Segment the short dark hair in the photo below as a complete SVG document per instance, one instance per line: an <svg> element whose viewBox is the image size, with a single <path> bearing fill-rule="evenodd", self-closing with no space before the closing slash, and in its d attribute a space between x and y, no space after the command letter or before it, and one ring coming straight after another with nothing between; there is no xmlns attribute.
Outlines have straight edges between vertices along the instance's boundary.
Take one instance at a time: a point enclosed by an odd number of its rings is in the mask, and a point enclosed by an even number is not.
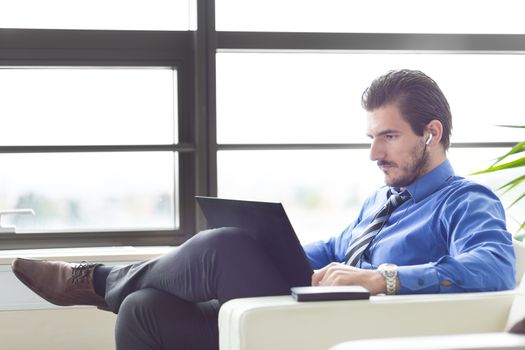
<svg viewBox="0 0 525 350"><path fill-rule="evenodd" d="M416 135L422 136L426 125L433 120L439 120L443 126L443 133L441 141L446 151L450 144L450 138L452 127L452 118L449 104L443 93L436 82L421 71L404 69L392 71L374 80L370 86L363 93L361 102L364 109L370 112L376 109L393 103L397 104L403 118L410 124L412 129Z"/></svg>

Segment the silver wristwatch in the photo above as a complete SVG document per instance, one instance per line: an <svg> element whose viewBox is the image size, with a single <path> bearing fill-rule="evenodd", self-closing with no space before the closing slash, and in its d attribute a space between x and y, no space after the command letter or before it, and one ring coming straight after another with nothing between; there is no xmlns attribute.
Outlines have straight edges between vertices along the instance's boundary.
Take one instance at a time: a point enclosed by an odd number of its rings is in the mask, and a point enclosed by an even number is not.
<svg viewBox="0 0 525 350"><path fill-rule="evenodd" d="M383 275L385 279L386 283L386 294L389 295L395 295L397 290L397 265L389 263L385 263L380 265L377 269L377 271Z"/></svg>

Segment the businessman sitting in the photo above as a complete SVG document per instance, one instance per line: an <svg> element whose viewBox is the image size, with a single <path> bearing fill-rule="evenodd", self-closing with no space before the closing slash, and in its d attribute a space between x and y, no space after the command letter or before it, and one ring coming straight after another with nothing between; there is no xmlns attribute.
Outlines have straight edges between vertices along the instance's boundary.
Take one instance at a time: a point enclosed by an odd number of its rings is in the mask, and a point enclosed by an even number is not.
<svg viewBox="0 0 525 350"><path fill-rule="evenodd" d="M363 285L373 294L440 293L506 290L514 287L515 259L510 235L506 229L504 210L498 198L487 188L455 175L446 155L450 140L452 119L448 102L437 84L422 72L409 70L391 71L375 80L362 95L362 105L368 113L367 133L371 140L370 157L384 174L386 186L379 189L365 201L357 218L337 237L303 246L314 273L309 283L313 285ZM290 284L256 241L239 228L221 228L201 232L169 253L154 259L124 266L110 267L98 264L72 264L58 262L17 259L13 262L13 271L28 287L47 300L58 305L88 304L117 313L116 337L117 349L213 349L218 347L217 315L221 304L233 298L290 294Z"/></svg>

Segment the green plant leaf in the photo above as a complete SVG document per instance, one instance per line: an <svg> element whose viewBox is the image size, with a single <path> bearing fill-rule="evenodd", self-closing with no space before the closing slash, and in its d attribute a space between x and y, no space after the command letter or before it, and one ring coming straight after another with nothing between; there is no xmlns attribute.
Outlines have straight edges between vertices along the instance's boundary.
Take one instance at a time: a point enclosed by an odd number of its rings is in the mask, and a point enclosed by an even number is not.
<svg viewBox="0 0 525 350"><path fill-rule="evenodd" d="M525 181L525 174L521 176L520 176L517 178L498 188L498 190L502 190L504 189L506 190L502 193L504 194L506 193L518 185L522 182Z"/></svg>
<svg viewBox="0 0 525 350"><path fill-rule="evenodd" d="M508 208L510 208L511 207L522 199L525 198L525 193L522 194L510 204Z"/></svg>
<svg viewBox="0 0 525 350"><path fill-rule="evenodd" d="M516 145L508 152L502 156L498 157L494 163L490 166L492 167L499 163L504 159L511 155L519 153L525 151L525 141L522 141Z"/></svg>
<svg viewBox="0 0 525 350"><path fill-rule="evenodd" d="M497 125L495 126L501 127L516 128L525 128L525 124L524 126L512 125Z"/></svg>
<svg viewBox="0 0 525 350"><path fill-rule="evenodd" d="M525 220L518 229L517 232L521 232L520 231L525 229ZM525 237L525 232L522 233L518 235L517 233L516 237L520 237L521 235L521 239L518 239L522 241L523 241Z"/></svg>
<svg viewBox="0 0 525 350"><path fill-rule="evenodd" d="M514 154L525 151L525 141L519 143L510 150L509 152L502 156L496 159L496 161L491 165L493 166L498 163L500 162L507 157L513 154ZM499 127L514 128L525 128L525 125L520 126L518 125L495 125Z"/></svg>
<svg viewBox="0 0 525 350"><path fill-rule="evenodd" d="M487 169L472 173L471 175L474 175L488 173L492 172L497 171L514 168L518 167L525 166L525 157L523 157L516 160L496 166L492 166L488 168Z"/></svg>

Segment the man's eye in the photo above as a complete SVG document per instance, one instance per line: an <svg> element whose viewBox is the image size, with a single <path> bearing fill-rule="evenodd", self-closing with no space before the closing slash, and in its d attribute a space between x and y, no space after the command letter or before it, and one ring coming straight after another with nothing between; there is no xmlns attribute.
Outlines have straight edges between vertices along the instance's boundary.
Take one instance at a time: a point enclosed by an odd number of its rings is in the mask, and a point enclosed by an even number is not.
<svg viewBox="0 0 525 350"><path fill-rule="evenodd" d="M388 140L393 140L395 137L395 135L385 135L385 138Z"/></svg>

